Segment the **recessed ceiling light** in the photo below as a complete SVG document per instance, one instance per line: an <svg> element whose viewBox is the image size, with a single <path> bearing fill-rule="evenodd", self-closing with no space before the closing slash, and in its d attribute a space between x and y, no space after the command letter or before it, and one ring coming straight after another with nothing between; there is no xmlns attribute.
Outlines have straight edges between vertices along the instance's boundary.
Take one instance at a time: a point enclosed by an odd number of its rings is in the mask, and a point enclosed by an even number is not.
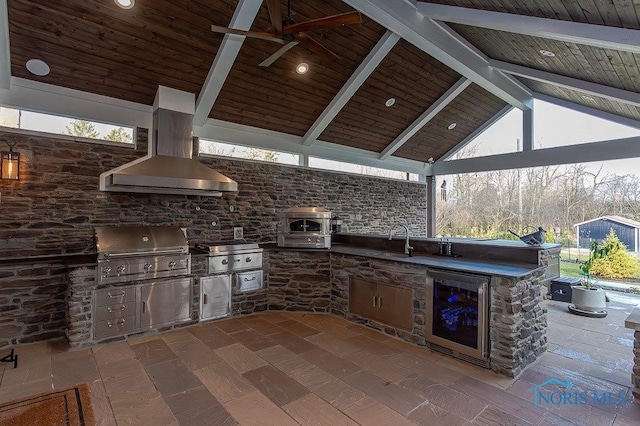
<svg viewBox="0 0 640 426"><path fill-rule="evenodd" d="M309 69L309 65L308 64L303 62L303 63L298 64L296 67L296 71L298 74L302 74L306 73Z"/></svg>
<svg viewBox="0 0 640 426"><path fill-rule="evenodd" d="M447 127L449 130L453 130L457 125L457 124L458 123L454 122L452 123Z"/></svg>
<svg viewBox="0 0 640 426"><path fill-rule="evenodd" d="M596 100L592 97L587 95L582 95L581 97L585 100L589 101L593 101Z"/></svg>
<svg viewBox="0 0 640 426"><path fill-rule="evenodd" d="M26 67L28 71L35 75L41 76L45 76L49 74L50 70L49 66L43 61L39 59L31 59L26 62Z"/></svg>
<svg viewBox="0 0 640 426"><path fill-rule="evenodd" d="M396 100L393 97L386 100L385 105L388 107L390 107L395 104Z"/></svg>
<svg viewBox="0 0 640 426"><path fill-rule="evenodd" d="M552 51L542 49L542 50L538 51L544 56L550 57L554 57L556 56L555 53L551 52Z"/></svg>
<svg viewBox="0 0 640 426"><path fill-rule="evenodd" d="M130 9L134 6L135 2L135 0L114 0L116 4L117 5L122 8L126 9Z"/></svg>

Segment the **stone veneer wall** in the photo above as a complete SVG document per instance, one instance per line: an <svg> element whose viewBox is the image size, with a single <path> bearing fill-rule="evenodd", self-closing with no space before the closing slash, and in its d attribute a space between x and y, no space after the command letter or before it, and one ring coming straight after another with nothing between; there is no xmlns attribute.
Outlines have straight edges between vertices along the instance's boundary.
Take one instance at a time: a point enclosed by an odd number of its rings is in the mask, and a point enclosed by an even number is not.
<svg viewBox="0 0 640 426"><path fill-rule="evenodd" d="M633 350L634 358L634 364L632 374L632 384L633 388L632 391L635 403L640 403L640 331L636 330L634 333L634 346Z"/></svg>
<svg viewBox="0 0 640 426"><path fill-rule="evenodd" d="M136 148L102 143L93 143L12 130L0 130L0 140L16 142L15 148L21 155L21 181L0 181L2 212L0 219L0 258L22 258L34 256L95 252L93 226L148 225L175 225L187 228L190 243L232 239L234 226L243 226L246 240L253 242L275 242L279 211L295 206L324 206L344 218L344 229L353 232L386 232L390 224L409 223L412 235L426 235L426 194L424 184L329 172L320 170L227 158L200 158L201 161L238 182L239 192L224 194L221 198L196 196L100 192L98 188L100 173L134 160L147 153L147 130L138 128ZM0 274L0 346L50 338L63 335L64 297L66 283L62 278L66 272L51 266L51 271L43 272L43 261L34 260L32 264L17 266L5 261ZM233 312L247 312L266 308L266 292L252 292L233 297ZM48 279L28 280L29 274L51 274ZM25 277L17 284L16 277Z"/></svg>
<svg viewBox="0 0 640 426"><path fill-rule="evenodd" d="M18 261L12 264L0 265L0 347L55 338L63 336L66 310L65 295L67 284L66 275L67 269L65 264L58 262L51 262L34 260L32 264Z"/></svg>
<svg viewBox="0 0 640 426"><path fill-rule="evenodd" d="M264 252L265 275L268 288L268 309L275 311L280 310L318 312L330 312L331 298L331 265L329 252L317 251L290 251L268 250Z"/></svg>
<svg viewBox="0 0 640 426"><path fill-rule="evenodd" d="M97 286L96 278L96 266L73 268L68 275L68 287L66 300L68 305L66 321L66 334L70 348L78 348L86 346L93 341L92 330L92 293Z"/></svg>
<svg viewBox="0 0 640 426"><path fill-rule="evenodd" d="M243 226L246 240L254 242L275 242L278 214L284 209L297 206L322 206L343 217L345 232L385 233L392 224L408 223L414 236L426 236L426 187L419 183L324 171L315 169L228 158L200 158L201 162L238 181L239 192L223 194L221 198L200 196L99 192L99 174L147 154L146 130L138 128L138 143L136 148L44 137L0 130L0 138L14 141L21 156L21 181L0 181L2 197L2 216L0 224L0 257L9 257L69 253L89 253L94 252L93 227L123 225L176 225L187 228L190 243L232 239L234 226Z"/></svg>
<svg viewBox="0 0 640 426"><path fill-rule="evenodd" d="M514 377L535 360L541 354L547 350L547 313L543 303L544 283L544 271L538 271L519 279L500 277L495 277L491 284L490 318L489 322L490 332L490 351L491 369L499 373Z"/></svg>
<svg viewBox="0 0 640 426"><path fill-rule="evenodd" d="M425 336L424 332L426 307L426 271L425 267L364 257L353 256L331 253L332 288L331 305L331 313L370 327L415 344L425 345ZM400 329L349 313L349 281L352 276L375 282L401 286L413 289L413 323L411 332Z"/></svg>

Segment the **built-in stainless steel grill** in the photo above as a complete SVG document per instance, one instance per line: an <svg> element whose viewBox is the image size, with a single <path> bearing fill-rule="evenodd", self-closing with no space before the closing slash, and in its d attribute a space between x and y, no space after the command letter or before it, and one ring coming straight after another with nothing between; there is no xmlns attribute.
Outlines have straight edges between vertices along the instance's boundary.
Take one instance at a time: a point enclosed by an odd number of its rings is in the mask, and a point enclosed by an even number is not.
<svg viewBox="0 0 640 426"><path fill-rule="evenodd" d="M197 248L208 253L207 266L207 276L200 279L200 316L202 320L225 317L231 313L231 301L232 293L242 293L259 289L263 287L262 255L263 249L254 243L248 243L243 240L234 240L232 241L221 241L203 244L196 244Z"/></svg>
<svg viewBox="0 0 640 426"><path fill-rule="evenodd" d="M99 287L94 291L93 302L93 339L100 339L167 326L191 320L194 279L191 275L191 257L187 239L181 228L173 226L126 226L122 227L95 227L98 261L97 282Z"/></svg>
<svg viewBox="0 0 640 426"><path fill-rule="evenodd" d="M109 284L150 279L186 275L191 273L191 258L189 252L188 241L180 228L173 226L127 226L125 227L95 227L98 261L98 284Z"/></svg>

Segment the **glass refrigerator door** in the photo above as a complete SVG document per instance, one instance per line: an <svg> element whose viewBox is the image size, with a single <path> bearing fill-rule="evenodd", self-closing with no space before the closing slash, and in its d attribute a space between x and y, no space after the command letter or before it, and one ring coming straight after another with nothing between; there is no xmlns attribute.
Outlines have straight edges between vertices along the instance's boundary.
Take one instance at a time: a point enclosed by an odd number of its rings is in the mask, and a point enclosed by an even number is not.
<svg viewBox="0 0 640 426"><path fill-rule="evenodd" d="M479 286L475 284L439 278L434 278L433 305L432 315L433 335L471 348L478 349L479 324Z"/></svg>

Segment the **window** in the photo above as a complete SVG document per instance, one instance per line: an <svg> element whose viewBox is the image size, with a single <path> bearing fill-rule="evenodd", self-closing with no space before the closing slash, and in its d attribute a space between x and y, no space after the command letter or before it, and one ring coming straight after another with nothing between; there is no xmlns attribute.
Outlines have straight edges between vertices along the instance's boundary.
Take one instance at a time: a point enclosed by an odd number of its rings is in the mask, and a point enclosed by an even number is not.
<svg viewBox="0 0 640 426"><path fill-rule="evenodd" d="M284 164L299 165L299 155L290 153L268 150L225 143L200 139L199 144L199 153L248 159Z"/></svg>
<svg viewBox="0 0 640 426"><path fill-rule="evenodd" d="M314 157L309 156L309 167L330 170L347 172L367 175L395 179L415 181L419 180L418 174L409 173L381 168L359 165Z"/></svg>
<svg viewBox="0 0 640 426"><path fill-rule="evenodd" d="M134 129L130 127L119 126L73 118L2 107L0 107L0 126L42 132L92 139L104 140L132 144L134 141Z"/></svg>

